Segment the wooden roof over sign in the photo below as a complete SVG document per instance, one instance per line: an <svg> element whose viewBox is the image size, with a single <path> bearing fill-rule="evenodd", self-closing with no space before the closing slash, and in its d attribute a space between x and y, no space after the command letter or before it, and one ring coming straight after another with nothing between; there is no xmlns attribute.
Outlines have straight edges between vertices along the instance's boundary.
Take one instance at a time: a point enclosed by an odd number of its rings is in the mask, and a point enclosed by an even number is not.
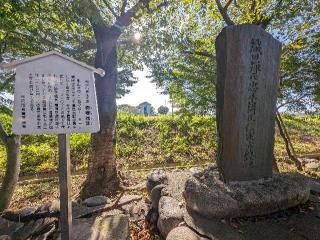
<svg viewBox="0 0 320 240"><path fill-rule="evenodd" d="M4 69L12 69L19 65L34 61L35 60L47 57L51 55L55 55L65 59L69 61L79 65L92 71L100 75L100 76L104 76L105 74L104 70L99 68L95 68L91 66L79 61L72 58L57 51L50 51L38 55L26 58L8 63L0 64L0 67Z"/></svg>

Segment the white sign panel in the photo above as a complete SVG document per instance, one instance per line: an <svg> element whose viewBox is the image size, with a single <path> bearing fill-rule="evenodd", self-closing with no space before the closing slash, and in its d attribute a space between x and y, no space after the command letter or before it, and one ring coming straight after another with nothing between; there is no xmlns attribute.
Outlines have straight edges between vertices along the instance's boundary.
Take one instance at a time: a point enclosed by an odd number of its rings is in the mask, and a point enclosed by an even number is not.
<svg viewBox="0 0 320 240"><path fill-rule="evenodd" d="M100 130L93 71L74 62L56 55L47 56L17 65L16 70L16 76L14 100L13 123L13 132L16 134L46 134L50 133L61 134L79 132L96 132Z"/></svg>

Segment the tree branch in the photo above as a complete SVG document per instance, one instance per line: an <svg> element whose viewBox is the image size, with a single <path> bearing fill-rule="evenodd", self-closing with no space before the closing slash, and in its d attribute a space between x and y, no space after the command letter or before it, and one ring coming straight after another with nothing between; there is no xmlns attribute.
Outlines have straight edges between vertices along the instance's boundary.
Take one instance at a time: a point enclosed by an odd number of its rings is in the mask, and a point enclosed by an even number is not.
<svg viewBox="0 0 320 240"><path fill-rule="evenodd" d="M87 18L92 26L97 25L102 25L104 26L106 24L104 19L103 18L99 13L100 13L100 11L92 0L80 0L72 2L75 4L77 3L77 7L79 12L85 17Z"/></svg>
<svg viewBox="0 0 320 240"><path fill-rule="evenodd" d="M276 18L279 13L279 10L281 10L281 7L283 0L279 0L277 3L277 4L270 15L270 16L261 21L259 25L264 29L268 28L267 27L274 18Z"/></svg>
<svg viewBox="0 0 320 240"><path fill-rule="evenodd" d="M227 3L225 7L222 7L220 0L216 0L216 2L218 9L224 20L228 26L235 25L233 21L230 18L227 12L227 8L228 8L232 1L230 0Z"/></svg>
<svg viewBox="0 0 320 240"><path fill-rule="evenodd" d="M1 121L0 123L0 138L2 142L6 145L7 145L7 138L9 137L5 131L3 127Z"/></svg>
<svg viewBox="0 0 320 240"><path fill-rule="evenodd" d="M158 5L153 9L148 9L148 13L151 14L163 7L168 6L169 2L167 1L165 1L163 2Z"/></svg>
<svg viewBox="0 0 320 240"><path fill-rule="evenodd" d="M103 0L104 3L108 9L116 19L117 18L119 17L114 10L109 4L107 1L108 0Z"/></svg>
<svg viewBox="0 0 320 240"><path fill-rule="evenodd" d="M140 10L142 6L146 6L151 1L149 0L139 0L137 3L128 10L122 14L121 14L117 20L114 25L119 25L117 26L125 27L129 26L132 22L133 18L137 17L136 16L136 13Z"/></svg>
<svg viewBox="0 0 320 240"><path fill-rule="evenodd" d="M114 25L125 27L129 26L132 22L133 18L134 19L141 17L136 15L137 12L144 7L147 7L149 4L151 0L139 0L137 3L125 12L119 16L119 17L115 23ZM158 10L162 7L166 6L168 3L168 1L165 1L161 3L155 8L151 10L149 9L148 9L148 13L153 13L153 12Z"/></svg>
<svg viewBox="0 0 320 240"><path fill-rule="evenodd" d="M229 6L232 2L234 0L229 0L226 4L224 8L223 6L224 11L228 11L227 10Z"/></svg>
<svg viewBox="0 0 320 240"><path fill-rule="evenodd" d="M0 92L2 92L7 86L10 82L14 80L15 74L16 73L13 74L7 78L5 80L1 85L0 83Z"/></svg>
<svg viewBox="0 0 320 240"><path fill-rule="evenodd" d="M293 99L284 103L279 105L278 107L277 105L277 109L281 109L280 108L292 103L298 102L299 101L305 97L313 94L311 93L307 93L303 95L296 99Z"/></svg>
<svg viewBox="0 0 320 240"><path fill-rule="evenodd" d="M122 0L122 5L120 13L120 15L122 15L126 12L125 11L127 4L127 0Z"/></svg>
<svg viewBox="0 0 320 240"><path fill-rule="evenodd" d="M186 50L184 51L183 52L183 53L193 55L197 55L210 58L212 59L216 57L214 55L207 52L201 51L196 51Z"/></svg>

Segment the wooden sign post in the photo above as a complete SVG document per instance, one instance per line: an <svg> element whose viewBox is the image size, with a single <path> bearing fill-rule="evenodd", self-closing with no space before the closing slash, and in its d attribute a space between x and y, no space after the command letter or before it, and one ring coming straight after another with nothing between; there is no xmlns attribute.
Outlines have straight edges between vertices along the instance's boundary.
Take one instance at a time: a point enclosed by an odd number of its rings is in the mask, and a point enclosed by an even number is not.
<svg viewBox="0 0 320 240"><path fill-rule="evenodd" d="M64 240L72 239L72 221L71 184L70 141L69 134L83 132L98 132L100 128L93 72L103 76L104 70L94 68L60 53L55 51L45 53L1 66L5 69L9 69L16 68L16 75L14 99L13 124L13 132L18 135L25 134L58 134L59 158L60 209L60 216L61 238Z"/></svg>
<svg viewBox="0 0 320 240"><path fill-rule="evenodd" d="M59 157L59 174L60 196L60 215L61 217L60 222L62 239L66 239L67 240L71 239L72 215L72 207L70 195L71 187L70 156L70 138L69 134L58 134Z"/></svg>

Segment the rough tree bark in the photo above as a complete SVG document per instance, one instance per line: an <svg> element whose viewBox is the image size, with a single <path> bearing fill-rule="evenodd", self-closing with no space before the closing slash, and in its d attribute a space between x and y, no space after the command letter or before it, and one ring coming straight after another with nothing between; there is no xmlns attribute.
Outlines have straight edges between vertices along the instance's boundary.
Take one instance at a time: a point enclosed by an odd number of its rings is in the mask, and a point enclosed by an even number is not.
<svg viewBox="0 0 320 240"><path fill-rule="evenodd" d="M121 33L119 29L115 27L108 27L101 25L93 25L97 48L95 59L95 67L102 68L105 72L104 77L96 76L96 91L98 100L100 124L101 128L99 132L92 135L92 158L89 162L87 179L81 193L82 198L95 195L108 195L114 192L119 188L120 180L118 175L116 162L115 159L116 129L116 116L117 112L116 99L117 67L117 41Z"/></svg>
<svg viewBox="0 0 320 240"><path fill-rule="evenodd" d="M95 61L95 67L103 69L106 73L104 77L96 76L96 88L101 129L98 133L92 134L92 155L89 161L87 178L83 186L80 194L80 198L84 198L96 195L110 195L118 190L120 182L115 157L115 150L116 138L115 134L116 124L116 115L117 111L116 102L117 66L117 41L122 32L121 30L131 24L133 20L139 18L143 12L139 10L145 9L150 13L167 5L167 1L163 1L153 9L149 8L149 3L153 0L139 0L133 5L128 4L128 0L122 0L122 4L121 8L118 12L109 5L108 1L103 1L105 5L114 17L115 21L112 25L106 22L104 18L100 15L101 12L93 1L85 0L80 0L80 12L89 20L93 30L96 42L97 49Z"/></svg>
<svg viewBox="0 0 320 240"><path fill-rule="evenodd" d="M13 195L18 180L20 169L20 153L21 137L18 135L7 135L0 122L0 138L5 146L7 154L7 161L5 173L0 191L0 211L5 210L9 205Z"/></svg>

